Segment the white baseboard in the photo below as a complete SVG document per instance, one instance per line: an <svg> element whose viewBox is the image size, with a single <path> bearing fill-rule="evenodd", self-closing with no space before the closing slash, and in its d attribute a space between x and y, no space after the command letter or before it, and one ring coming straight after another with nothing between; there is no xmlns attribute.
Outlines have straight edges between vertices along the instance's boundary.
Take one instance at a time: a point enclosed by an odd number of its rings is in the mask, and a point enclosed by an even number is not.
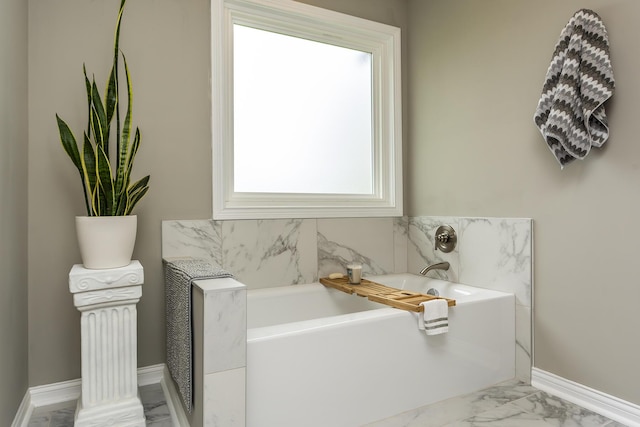
<svg viewBox="0 0 640 427"><path fill-rule="evenodd" d="M46 406L78 399L81 393L81 379L67 381L29 388L26 393L13 421L12 427L27 427L31 416L35 408ZM187 419L177 397L177 393L169 376L167 368L163 363L137 369L139 387L158 383L162 386L172 418L173 425L189 427Z"/></svg>
<svg viewBox="0 0 640 427"><path fill-rule="evenodd" d="M165 366L164 364L159 364L146 367L138 368L137 372L138 384L139 387L154 384L161 383L164 376Z"/></svg>
<svg viewBox="0 0 640 427"><path fill-rule="evenodd" d="M161 383L165 397L167 398L167 405L172 416L172 421L174 426L190 427L190 423L185 413L180 396L171 377L166 365L164 365L164 374Z"/></svg>
<svg viewBox="0 0 640 427"><path fill-rule="evenodd" d="M80 395L81 385L81 381L78 379L29 388L26 393L17 412L11 427L27 427L32 414L35 408L69 401L77 399Z"/></svg>
<svg viewBox="0 0 640 427"><path fill-rule="evenodd" d="M34 407L31 403L30 395L27 391L19 407L12 423L10 427L27 427L30 418L33 412Z"/></svg>
<svg viewBox="0 0 640 427"><path fill-rule="evenodd" d="M623 400L556 375L534 367L532 370L531 386L559 397L614 420L631 427L640 427L640 406Z"/></svg>
<svg viewBox="0 0 640 427"><path fill-rule="evenodd" d="M78 399L81 392L81 379L76 379L67 381L34 387L29 388L27 392L30 396L30 399L32 406L37 407L46 406Z"/></svg>

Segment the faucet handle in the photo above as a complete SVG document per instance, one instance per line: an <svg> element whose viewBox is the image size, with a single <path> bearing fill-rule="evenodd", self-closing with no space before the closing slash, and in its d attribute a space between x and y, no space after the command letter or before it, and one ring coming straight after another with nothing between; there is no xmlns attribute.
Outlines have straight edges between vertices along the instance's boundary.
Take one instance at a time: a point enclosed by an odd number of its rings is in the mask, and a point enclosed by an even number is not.
<svg viewBox="0 0 640 427"><path fill-rule="evenodd" d="M436 235L436 239L441 243L448 243L450 239L450 235L446 231L442 233Z"/></svg>
<svg viewBox="0 0 640 427"><path fill-rule="evenodd" d="M457 236L455 231L452 227L447 225L444 225L437 228L435 235L435 250L439 249L443 252L447 253L453 251L457 242Z"/></svg>

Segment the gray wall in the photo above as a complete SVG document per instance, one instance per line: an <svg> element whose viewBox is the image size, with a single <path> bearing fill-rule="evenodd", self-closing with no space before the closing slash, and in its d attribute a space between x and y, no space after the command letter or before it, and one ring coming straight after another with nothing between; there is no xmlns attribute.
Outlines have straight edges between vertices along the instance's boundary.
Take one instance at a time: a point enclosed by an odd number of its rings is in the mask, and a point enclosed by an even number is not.
<svg viewBox="0 0 640 427"><path fill-rule="evenodd" d="M0 4L0 344L0 425L6 426L10 425L27 388L28 376L27 353L27 203L27 60L27 3L23 0L3 0Z"/></svg>
<svg viewBox="0 0 640 427"><path fill-rule="evenodd" d="M637 306L640 296L635 258L640 256L640 150L637 115L640 108L640 53L638 49L640 5L636 0L536 0L457 0L437 1L409 0L409 128L407 197L410 215L451 215L532 217L534 221L535 262L534 272L535 366L640 405L640 371L638 367L640 311ZM593 150L585 161L572 164L561 171L532 120L554 47L560 32L574 12L583 7L594 9L602 17L608 29L617 90L607 106L611 133L604 150Z"/></svg>

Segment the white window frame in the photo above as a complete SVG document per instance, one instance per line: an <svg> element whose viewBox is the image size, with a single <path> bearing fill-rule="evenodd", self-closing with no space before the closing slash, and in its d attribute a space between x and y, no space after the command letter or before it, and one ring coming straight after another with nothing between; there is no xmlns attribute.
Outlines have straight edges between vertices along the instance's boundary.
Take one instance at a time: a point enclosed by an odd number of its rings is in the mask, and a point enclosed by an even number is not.
<svg viewBox="0 0 640 427"><path fill-rule="evenodd" d="M402 149L400 29L387 25L288 0L211 0L212 74L213 207L213 219L319 218L328 217L382 217L403 215L402 176ZM233 190L233 27L235 23L368 52L373 55L373 134L374 184L373 194L295 194L273 193L240 193ZM278 164L274 169L286 167L286 164ZM331 173L331 165L327 165L327 173Z"/></svg>

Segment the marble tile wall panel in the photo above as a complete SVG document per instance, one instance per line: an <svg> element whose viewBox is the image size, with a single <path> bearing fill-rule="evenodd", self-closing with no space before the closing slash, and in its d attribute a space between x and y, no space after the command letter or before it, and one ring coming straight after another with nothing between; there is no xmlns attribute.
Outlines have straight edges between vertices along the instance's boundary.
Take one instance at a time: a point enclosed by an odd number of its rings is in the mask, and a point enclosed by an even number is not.
<svg viewBox="0 0 640 427"><path fill-rule="evenodd" d="M408 217L399 217L393 218L394 258L394 273L403 273L408 271L408 265L407 267L408 259Z"/></svg>
<svg viewBox="0 0 640 427"><path fill-rule="evenodd" d="M246 317L246 287L242 286L242 289L228 289L212 291L204 290L204 309L203 332L204 336L203 349L203 374L208 374L246 366Z"/></svg>
<svg viewBox="0 0 640 427"><path fill-rule="evenodd" d="M532 360L532 317L532 219L486 218L459 218L459 247L460 259L459 282L468 284L513 293L516 297L516 378L530 383Z"/></svg>
<svg viewBox="0 0 640 427"><path fill-rule="evenodd" d="M313 282L317 280L317 268L316 219L287 219L285 220L244 220L222 221L222 248L223 268L233 273L236 279L252 289Z"/></svg>
<svg viewBox="0 0 640 427"><path fill-rule="evenodd" d="M222 253L222 232L221 222L217 222L212 220L168 220L162 222L162 255L164 258L175 257L189 257L209 259L218 266L223 266Z"/></svg>
<svg viewBox="0 0 640 427"><path fill-rule="evenodd" d="M245 426L246 390L246 368L239 368L231 370L205 375L204 381L203 422L204 427L225 427L234 426L241 427Z"/></svg>
<svg viewBox="0 0 640 427"><path fill-rule="evenodd" d="M310 219L214 221L210 220L163 221L163 256L191 256L208 258L234 273L240 281L252 287L260 287L312 282L319 276L343 269L348 262L363 263L364 274L381 274L407 271L416 273L427 265L443 261L450 261L451 267L447 272L436 270L429 274L448 280L515 293L519 305L531 307L531 219L471 218L423 216L425 217L395 218ZM458 245L452 253L445 253L435 250L435 231L438 225L450 224L458 232Z"/></svg>
<svg viewBox="0 0 640 427"><path fill-rule="evenodd" d="M515 362L516 370L516 377L522 381L530 383L531 379L532 355L532 311L531 307L516 305L515 315L516 337L516 347L515 352L516 358Z"/></svg>
<svg viewBox="0 0 640 427"><path fill-rule="evenodd" d="M317 252L316 219L293 219L289 220L253 220L219 221L208 220L162 221L162 256L166 258L189 256L207 259L233 273L238 280L252 288L287 285L317 281Z"/></svg>
<svg viewBox="0 0 640 427"><path fill-rule="evenodd" d="M459 237L460 268L459 275L459 281L466 284L515 293L517 304L531 307L531 293L532 275L531 271L532 251L531 234L532 228L530 219L477 218L460 218L458 233Z"/></svg>
<svg viewBox="0 0 640 427"><path fill-rule="evenodd" d="M459 218L455 217L433 216L422 216L408 218L408 228L407 271L416 274L426 266L445 261L450 262L450 267L448 271L438 270L432 270L429 274L430 277L435 277L454 282L458 282L459 266L459 244L451 253L444 253L435 249L435 231L441 225L451 225L458 234L459 230Z"/></svg>
<svg viewBox="0 0 640 427"><path fill-rule="evenodd" d="M363 268L363 275L386 274L395 272L394 248L394 222L392 218L340 218L336 219L318 219L317 241L318 253L318 272L321 277L336 272L346 273L346 265L353 262L361 264Z"/></svg>

